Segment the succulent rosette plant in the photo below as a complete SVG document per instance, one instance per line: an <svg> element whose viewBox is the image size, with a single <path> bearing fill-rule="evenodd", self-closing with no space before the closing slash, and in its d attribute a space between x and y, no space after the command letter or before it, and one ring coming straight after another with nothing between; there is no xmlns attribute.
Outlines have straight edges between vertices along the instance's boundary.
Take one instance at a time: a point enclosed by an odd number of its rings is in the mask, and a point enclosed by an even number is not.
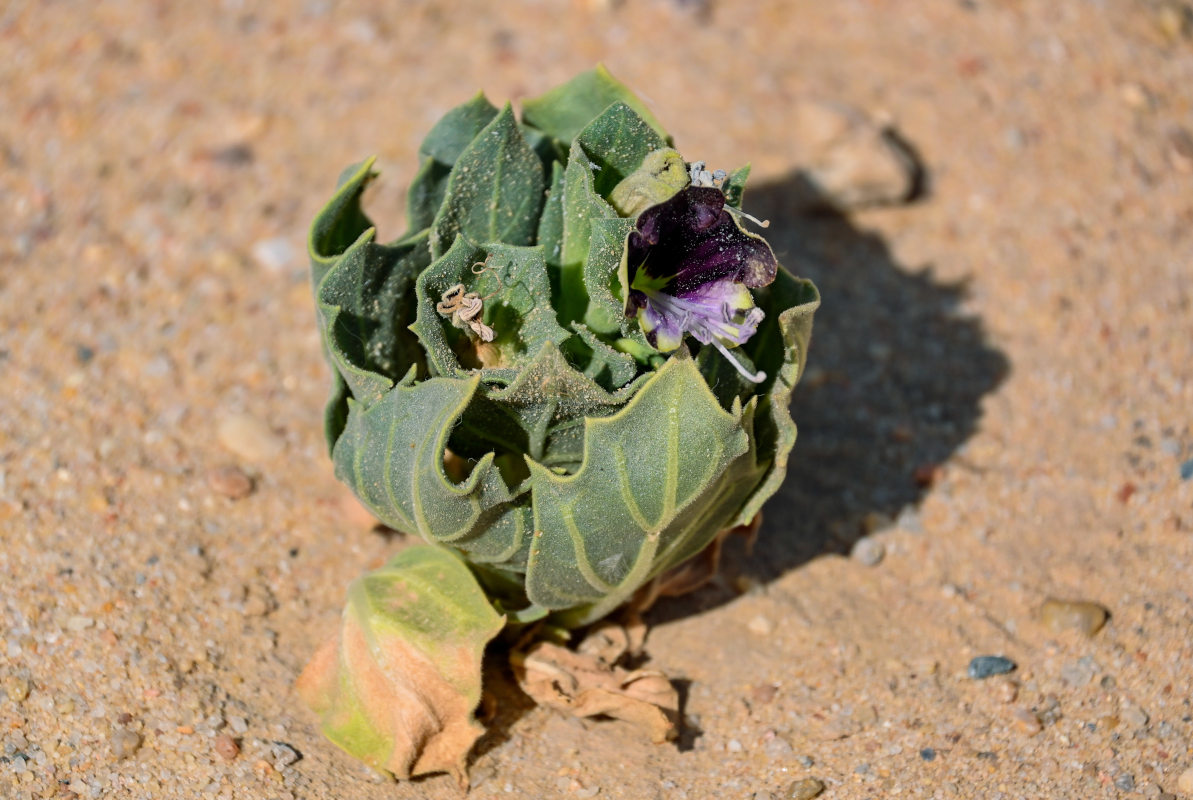
<svg viewBox="0 0 1193 800"><path fill-rule="evenodd" d="M504 627L545 620L558 629L588 625L626 602L637 589L704 550L725 530L749 522L780 485L797 432L787 406L805 361L818 294L810 282L790 276L740 208L748 167L724 174L684 160L643 102L599 67L523 105L521 118L478 95L447 113L427 134L407 200L407 233L390 244L380 244L360 200L374 174L371 160L345 170L337 192L313 222L309 243L318 320L334 383L324 422L335 473L384 524L424 541L353 584L341 631L308 666L298 686L331 740L371 765L402 777L443 770L459 773L481 728L472 716L480 696L482 652Z"/></svg>

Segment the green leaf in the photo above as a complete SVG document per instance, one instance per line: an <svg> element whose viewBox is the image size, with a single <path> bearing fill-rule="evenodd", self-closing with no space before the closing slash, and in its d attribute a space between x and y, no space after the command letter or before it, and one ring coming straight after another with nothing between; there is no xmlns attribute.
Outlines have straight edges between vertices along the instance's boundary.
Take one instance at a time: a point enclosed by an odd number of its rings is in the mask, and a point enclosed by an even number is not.
<svg viewBox="0 0 1193 800"><path fill-rule="evenodd" d="M535 242L543 249L546 262L556 277L553 283L553 296L558 296L558 268L562 261L564 182L565 169L562 162L557 161L552 164L552 171L549 190L545 202Z"/></svg>
<svg viewBox="0 0 1193 800"><path fill-rule="evenodd" d="M738 402L757 402L759 411L750 430L753 458L759 486L739 515L737 525L748 522L780 485L786 472L787 460L795 442L797 430L789 411L791 396L804 368L811 336L813 313L819 305L819 296L811 282L794 278L781 266L771 286L755 291L756 302L766 315L753 338L733 351L747 369L763 369L768 377L761 385L748 382L714 347L704 346L696 357L696 364L723 407L727 408Z"/></svg>
<svg viewBox="0 0 1193 800"><path fill-rule="evenodd" d="M564 143L571 143L583 128L612 104L620 102L630 107L662 138L667 139L666 132L641 100L610 74L602 64L594 69L578 75L566 83L523 103L523 121Z"/></svg>
<svg viewBox="0 0 1193 800"><path fill-rule="evenodd" d="M448 478L444 466L445 449L452 429L477 391L478 378L434 378L411 385L398 384L368 409L350 400L347 425L333 452L337 477L349 485L364 504L387 525L430 542L450 543L489 529L516 499L501 477L490 452L479 460L466 478L457 484ZM495 549L512 553L518 549L516 524L495 537L505 536L509 539Z"/></svg>
<svg viewBox="0 0 1193 800"><path fill-rule="evenodd" d="M650 152L666 147L666 141L639 115L622 101L610 106L579 133L576 140L600 170L594 176L595 190L598 195L606 198L615 186L641 166L645 158Z"/></svg>
<svg viewBox="0 0 1193 800"><path fill-rule="evenodd" d="M479 583L459 556L444 547L416 546L402 551L381 568L358 578L348 589L348 601L339 632L316 655L296 683L300 696L320 717L323 733L335 744L371 766L404 778L445 770L463 777L468 753L484 729L473 717L481 695L483 654L486 646L503 628L506 620L493 609Z"/></svg>
<svg viewBox="0 0 1193 800"><path fill-rule="evenodd" d="M536 358L521 369L512 384L489 393L489 398L516 418L529 437L525 452L536 461L550 468L575 466L580 461L582 449L582 429L585 419L607 416L624 406L636 387L632 385L612 394L571 366L552 342L540 348Z"/></svg>
<svg viewBox="0 0 1193 800"><path fill-rule="evenodd" d="M318 287L316 308L328 357L354 398L367 406L372 404L400 378L412 369L425 371L421 346L406 327L416 318L413 291L417 277L430 261L424 237L393 246L379 245L372 241L374 230L369 228L326 272Z"/></svg>
<svg viewBox="0 0 1193 800"><path fill-rule="evenodd" d="M323 413L325 442L330 456L347 423L348 409L348 401L351 396L351 392L343 378L337 370L333 368L332 383Z"/></svg>
<svg viewBox="0 0 1193 800"><path fill-rule="evenodd" d="M517 245L533 245L544 198L545 180L542 163L527 143L514 119L512 108L508 105L474 138L457 160L448 179L443 203L432 225L430 243L433 256L438 257L445 253L457 236L462 234L475 242L500 242Z"/></svg>
<svg viewBox="0 0 1193 800"><path fill-rule="evenodd" d="M370 158L344 170L339 177L336 191L332 198L316 216L308 233L308 252L312 268L312 288L316 289L336 259L374 225L364 213L361 204L361 196L376 174L372 168L376 158Z"/></svg>
<svg viewBox="0 0 1193 800"><path fill-rule="evenodd" d="M775 280L770 286L755 292L757 305L767 314L753 338L744 345L757 366L767 372L768 379L761 389L755 387L761 398L752 437L756 442L758 466L765 470L765 476L740 513L735 524L744 524L750 521L765 501L777 491L786 473L788 458L796 440L797 430L789 409L792 393L805 368L812 332L813 315L820 304L819 293L811 281L795 278L780 266Z"/></svg>
<svg viewBox="0 0 1193 800"><path fill-rule="evenodd" d="M338 180L336 193L314 219L308 235L308 252L312 270L312 286L318 312L317 290L324 277L342 253L366 231L374 226L361 207L361 195L375 175L371 168L375 160L371 158L343 170ZM324 431L329 453L342 432L347 416L347 402L350 392L346 383L332 361L327 349L325 330L321 324L321 340L325 357L333 367L333 381L324 411Z"/></svg>
<svg viewBox="0 0 1193 800"><path fill-rule="evenodd" d="M519 127L532 150L538 155L543 166L545 174L550 173L556 163L561 165L567 159L567 145L559 142L547 134L535 128L521 123Z"/></svg>
<svg viewBox="0 0 1193 800"><path fill-rule="evenodd" d="M645 337L641 333L638 324L627 319L624 301L614 294L615 288L619 296L622 292L619 282L619 271L624 255L627 236L634 228L634 220L617 217L593 219L590 224L589 250L583 265L584 283L589 302L584 319L586 325L598 334L608 335L620 332L630 338L640 339L642 344L646 345Z"/></svg>
<svg viewBox="0 0 1193 800"><path fill-rule="evenodd" d="M466 102L448 111L432 128L422 142L419 148L420 155L434 159L440 163L449 166L453 166L472 142L493 120L499 114L498 109L489 102L481 91Z"/></svg>
<svg viewBox="0 0 1193 800"><path fill-rule="evenodd" d="M739 407L727 412L716 402L690 358L677 355L650 376L625 407L612 416L585 421L582 465L574 474L560 475L536 462L530 462L535 535L525 576L529 601L550 609L565 609L588 603L597 603L582 616L606 612L623 602L677 550L704 546L738 508L721 504L719 481L729 465L748 450Z"/></svg>
<svg viewBox="0 0 1193 800"><path fill-rule="evenodd" d="M545 342L560 344L572 335L557 323L551 302L551 287L541 248L491 244L476 247L464 236L459 236L449 252L420 274L416 285L418 302L416 321L412 328L426 351L432 371L440 375L460 375L465 369L486 368L485 379L506 382L513 377L518 365L533 358ZM483 299L483 320L497 335L492 342L486 345L470 330L455 327L449 317L438 312L436 306L456 283Z"/></svg>
<svg viewBox="0 0 1193 800"><path fill-rule="evenodd" d="M741 208L746 183L752 167L748 164L731 172L722 183L722 190L726 197L726 204L737 208Z"/></svg>
<svg viewBox="0 0 1193 800"><path fill-rule="evenodd" d="M409 232L418 232L430 226L442 205L452 167L471 142L498 113L497 109L479 92L473 98L450 111L438 121L422 142L419 151L423 158L407 194L407 219Z"/></svg>
<svg viewBox="0 0 1193 800"><path fill-rule="evenodd" d="M579 142L572 145L564 177L563 206L563 230L560 263L560 289L556 297L557 312L561 320L568 322L584 318L588 305L588 295L584 280L584 265L590 249L592 233L592 220L605 218L616 219L618 213L595 192L591 163Z"/></svg>
<svg viewBox="0 0 1193 800"><path fill-rule="evenodd" d="M614 390L623 386L636 376L638 365L633 357L610 346L582 323L574 322L571 326L576 335L565 343L565 352L569 362L577 365L580 371L605 389Z"/></svg>
<svg viewBox="0 0 1193 800"><path fill-rule="evenodd" d="M452 168L432 158L424 158L414 177L407 194L406 203L407 229L409 233L421 232L429 228L441 208L446 190L447 182Z"/></svg>

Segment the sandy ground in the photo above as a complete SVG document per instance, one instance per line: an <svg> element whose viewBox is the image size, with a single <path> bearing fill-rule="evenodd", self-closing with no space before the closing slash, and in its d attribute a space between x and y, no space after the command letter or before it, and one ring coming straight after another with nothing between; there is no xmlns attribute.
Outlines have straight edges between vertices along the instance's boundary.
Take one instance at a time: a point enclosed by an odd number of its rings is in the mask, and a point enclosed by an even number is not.
<svg viewBox="0 0 1193 800"><path fill-rule="evenodd" d="M1193 339L1193 11L1162 0L845 2L406 2L397 10L333 2L10 2L0 10L0 438L0 797L458 798L447 776L401 785L379 779L323 741L290 687L299 669L336 622L347 582L401 546L351 515L324 452L319 420L327 382L306 281L303 232L343 166L375 152L384 174L369 203L384 238L394 237L419 138L441 113L482 86L494 100L534 95L600 60L647 98L690 159L756 166L746 209L772 219L771 239L789 269L817 280L823 293L808 379L794 405L801 432L791 472L752 554L733 544L719 585L655 609L649 655L684 688L687 725L679 746L652 746L619 722L578 722L530 706L498 668L492 682L502 708L473 762L474 797L789 798L818 778L827 798L1018 798L1193 795L1193 652L1193 475ZM924 158L930 191L916 204L841 217L794 215L787 206L800 164L791 144L792 102L810 96L851 104L892 122ZM1112 613L1095 636L1050 629L1037 612L1046 597L1097 602ZM965 672L973 656L999 654L1018 664L1012 674L976 681ZM848 555L865 532L867 558Z"/></svg>

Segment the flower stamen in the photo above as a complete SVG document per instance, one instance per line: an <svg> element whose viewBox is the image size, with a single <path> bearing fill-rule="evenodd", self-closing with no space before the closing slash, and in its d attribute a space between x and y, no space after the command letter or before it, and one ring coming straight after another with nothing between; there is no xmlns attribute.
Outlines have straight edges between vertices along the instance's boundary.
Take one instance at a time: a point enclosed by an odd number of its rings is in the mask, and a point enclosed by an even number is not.
<svg viewBox="0 0 1193 800"><path fill-rule="evenodd" d="M495 337L495 331L480 320L483 309L484 298L480 298L476 292L466 292L463 284L456 284L445 291L436 307L437 312L451 319L452 324L458 328L469 329L484 342L491 342Z"/></svg>
<svg viewBox="0 0 1193 800"><path fill-rule="evenodd" d="M770 224L770 220L760 220L752 215L738 208L725 204L724 210L734 216L740 218L744 218L752 222L762 228L769 228Z"/></svg>

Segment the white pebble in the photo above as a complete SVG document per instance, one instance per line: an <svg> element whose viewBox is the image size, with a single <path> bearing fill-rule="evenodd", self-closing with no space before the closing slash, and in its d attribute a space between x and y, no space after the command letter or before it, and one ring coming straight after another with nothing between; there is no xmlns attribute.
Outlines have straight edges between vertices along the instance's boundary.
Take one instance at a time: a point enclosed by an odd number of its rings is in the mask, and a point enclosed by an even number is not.
<svg viewBox="0 0 1193 800"><path fill-rule="evenodd" d="M773 630L773 624L766 616L758 615L751 619L747 624L747 629L752 633L762 636L768 636Z"/></svg>
<svg viewBox="0 0 1193 800"><path fill-rule="evenodd" d="M274 458L283 450L284 442L269 426L257 418L247 414L229 414L221 419L218 425L217 436L221 444L231 452L249 461L255 461Z"/></svg>
<svg viewBox="0 0 1193 800"><path fill-rule="evenodd" d="M872 567L878 565L883 559L885 555L885 548L882 542L869 535L858 540L854 545L851 551L852 558L865 566Z"/></svg>
<svg viewBox="0 0 1193 800"><path fill-rule="evenodd" d="M252 248L252 254L255 260L264 268L275 273L294 265L297 257L297 250L286 237L275 237L256 242Z"/></svg>
<svg viewBox="0 0 1193 800"><path fill-rule="evenodd" d="M1178 790L1187 795L1193 796L1193 766L1183 772L1177 779L1177 786Z"/></svg>

